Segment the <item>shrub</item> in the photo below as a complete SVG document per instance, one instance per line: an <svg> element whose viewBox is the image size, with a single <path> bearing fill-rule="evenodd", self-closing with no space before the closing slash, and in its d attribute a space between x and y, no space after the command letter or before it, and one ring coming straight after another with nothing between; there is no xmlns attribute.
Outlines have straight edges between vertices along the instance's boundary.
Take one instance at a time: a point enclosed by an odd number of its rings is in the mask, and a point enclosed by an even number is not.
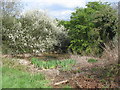
<svg viewBox="0 0 120 90"><path fill-rule="evenodd" d="M13 54L18 53L34 53L47 52L54 51L55 49L55 47L59 47L58 50L62 47L64 47L62 43L65 43L67 39L67 33L64 28L63 26L58 26L58 22L57 21L52 19L45 13L40 11L35 10L33 11L29 11L24 14L19 18L14 18L16 19L12 21L13 25L9 28L7 28L3 26L3 31L4 33L2 37L3 37L3 45L7 47Z"/></svg>

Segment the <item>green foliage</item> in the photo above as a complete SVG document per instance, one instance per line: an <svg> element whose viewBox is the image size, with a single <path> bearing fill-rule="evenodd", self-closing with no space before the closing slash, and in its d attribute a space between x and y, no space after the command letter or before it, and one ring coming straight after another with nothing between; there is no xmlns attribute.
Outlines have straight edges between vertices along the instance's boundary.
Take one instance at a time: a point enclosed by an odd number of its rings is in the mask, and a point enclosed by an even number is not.
<svg viewBox="0 0 120 90"><path fill-rule="evenodd" d="M99 60L93 59L88 59L88 62L91 63L95 63Z"/></svg>
<svg viewBox="0 0 120 90"><path fill-rule="evenodd" d="M95 13L95 16L93 21L95 24L95 29L97 29L99 31L100 39L105 43L109 42L111 39L112 41L115 36L117 31L117 26L118 28L117 24L118 22L117 13L114 9L113 10L111 6L107 5L105 6L104 4L104 7L103 7L98 11Z"/></svg>
<svg viewBox="0 0 120 90"><path fill-rule="evenodd" d="M111 7L108 3L96 2L89 2L86 6L88 7L86 8L76 8L76 11L72 13L70 21L61 21L60 24L64 25L69 31L68 30L68 34L70 38L70 42L69 49L70 49L74 52L76 52L84 55L85 54L91 54L95 55L99 54L104 50L100 47L102 47L104 43L106 43L114 38L116 33L117 25L117 15L115 10L111 8Z"/></svg>
<svg viewBox="0 0 120 90"><path fill-rule="evenodd" d="M32 58L31 60L33 64L35 64L37 67L42 68L49 69L53 68L57 68L57 67L62 68L60 69L65 71L66 70L71 70L72 66L75 64L75 60L70 59L60 60L48 60L50 61L41 60L37 58Z"/></svg>

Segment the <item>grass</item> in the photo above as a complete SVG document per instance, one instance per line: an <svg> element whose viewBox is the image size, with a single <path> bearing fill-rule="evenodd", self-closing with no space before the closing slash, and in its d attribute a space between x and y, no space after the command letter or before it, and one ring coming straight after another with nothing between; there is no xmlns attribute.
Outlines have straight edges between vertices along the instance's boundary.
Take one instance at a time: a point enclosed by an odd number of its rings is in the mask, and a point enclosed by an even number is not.
<svg viewBox="0 0 120 90"><path fill-rule="evenodd" d="M93 59L88 59L88 62L91 63L95 63L99 60Z"/></svg>
<svg viewBox="0 0 120 90"><path fill-rule="evenodd" d="M47 88L51 87L47 84L49 84L49 82L50 81L46 80L45 76L39 73L33 74L29 72L27 72L26 68L23 66L18 64L17 61L9 59L3 59L5 60L1 60L3 61L2 74L3 74L2 79L2 88Z"/></svg>
<svg viewBox="0 0 120 90"><path fill-rule="evenodd" d="M31 58L32 63L36 65L38 67L46 69L56 68L59 67L63 70L70 70L75 63L76 63L75 60L70 59L60 60L52 60L46 61L36 58Z"/></svg>
<svg viewBox="0 0 120 90"><path fill-rule="evenodd" d="M62 85L63 90L66 90L66 88L70 88L68 89L73 88L71 86L67 85L63 86Z"/></svg>
<svg viewBox="0 0 120 90"><path fill-rule="evenodd" d="M0 90L2 89L2 62L0 60ZM1 59L1 58L0 57L0 59Z"/></svg>

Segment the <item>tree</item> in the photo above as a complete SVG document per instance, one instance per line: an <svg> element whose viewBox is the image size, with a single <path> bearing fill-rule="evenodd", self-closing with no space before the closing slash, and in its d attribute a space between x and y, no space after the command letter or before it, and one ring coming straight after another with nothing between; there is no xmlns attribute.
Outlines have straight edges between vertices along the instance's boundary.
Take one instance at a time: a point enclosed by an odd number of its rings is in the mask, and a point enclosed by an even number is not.
<svg viewBox="0 0 120 90"><path fill-rule="evenodd" d="M100 10L100 11L95 13L94 21L93 21L95 24L95 30L96 28L99 32L101 40L105 43L109 42L110 40L114 40L112 39L114 38L116 34L117 26L118 19L117 18L117 14L116 10L112 9L112 7L108 5L105 6L105 7Z"/></svg>
<svg viewBox="0 0 120 90"><path fill-rule="evenodd" d="M21 3L19 1L13 0L10 2L6 0L2 0L4 1L1 1L1 11L2 15L0 19L2 22L2 29L1 27L2 33L2 42L3 46L2 44L3 53L11 51L9 45L9 43L12 43L9 37L10 35L14 33L14 28L15 30L16 25L18 22L17 18L19 17L19 14L22 9L21 7Z"/></svg>
<svg viewBox="0 0 120 90"><path fill-rule="evenodd" d="M1 9L3 17L4 17L8 16L6 17L11 16L19 16L20 12L22 9L22 3L21 5L20 0L13 0L9 1L5 0L2 0L1 3Z"/></svg>
<svg viewBox="0 0 120 90"><path fill-rule="evenodd" d="M97 48L99 36L97 31L96 33L93 28L94 26L94 24L92 22L93 19L92 16L94 12L94 10L90 8L82 9L81 8L79 9L80 8L76 9L76 12L72 14L70 22L70 26L69 35L71 39L71 45L68 47L70 48L74 51L76 51L76 52L81 54L85 53L87 54L93 52L92 48L93 49L94 47L95 52L97 52Z"/></svg>
<svg viewBox="0 0 120 90"><path fill-rule="evenodd" d="M117 19L115 13L116 11L112 9L108 3L96 2L89 2L86 6L88 7L86 8L76 8L76 11L73 13L72 13L70 21L65 24L66 23L62 23L69 29L68 35L69 33L70 40L71 38L69 49L72 49L72 51L82 54L98 54L102 52L101 45L102 44L107 42L108 41L113 39L116 33L116 28Z"/></svg>

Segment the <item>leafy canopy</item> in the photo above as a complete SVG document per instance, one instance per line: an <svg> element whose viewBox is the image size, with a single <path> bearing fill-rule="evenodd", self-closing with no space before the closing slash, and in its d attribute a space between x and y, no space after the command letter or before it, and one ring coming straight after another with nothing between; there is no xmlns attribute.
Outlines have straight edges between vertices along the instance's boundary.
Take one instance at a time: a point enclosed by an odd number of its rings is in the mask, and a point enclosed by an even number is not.
<svg viewBox="0 0 120 90"><path fill-rule="evenodd" d="M70 39L70 44L69 49L70 49L74 52L80 53L83 54L94 54L101 53L102 51L101 46L102 48L101 44L106 43L108 41L113 39L116 33L117 26L117 18L116 11L113 9L111 7L108 3L94 2L89 2L86 6L88 7L86 8L76 8L75 12L72 13L70 21L61 21L60 23L64 25L67 29L69 29L68 33L71 40Z"/></svg>

